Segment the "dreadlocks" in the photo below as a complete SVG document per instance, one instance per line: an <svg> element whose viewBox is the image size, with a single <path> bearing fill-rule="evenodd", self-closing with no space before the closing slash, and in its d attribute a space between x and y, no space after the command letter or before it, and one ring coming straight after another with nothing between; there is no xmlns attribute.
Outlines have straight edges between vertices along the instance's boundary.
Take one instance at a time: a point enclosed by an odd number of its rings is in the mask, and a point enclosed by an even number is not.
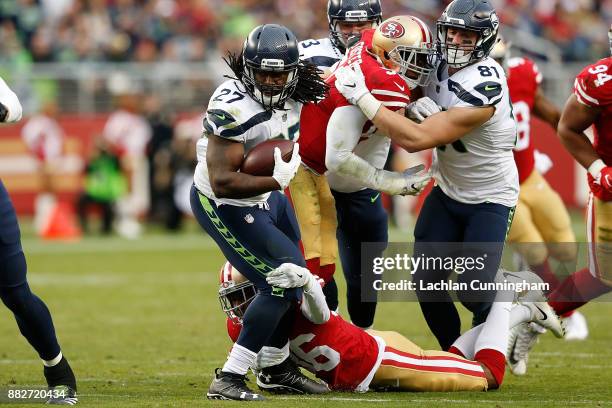
<svg viewBox="0 0 612 408"><path fill-rule="evenodd" d="M319 75L323 73L314 64L304 61L300 61L298 67L297 73L298 81L295 89L290 98L299 103L304 103L317 102L324 99L329 89L329 87ZM242 81L244 70L244 65L242 52L239 54L228 52L226 57L222 58L232 71L235 77L224 75L225 77Z"/></svg>

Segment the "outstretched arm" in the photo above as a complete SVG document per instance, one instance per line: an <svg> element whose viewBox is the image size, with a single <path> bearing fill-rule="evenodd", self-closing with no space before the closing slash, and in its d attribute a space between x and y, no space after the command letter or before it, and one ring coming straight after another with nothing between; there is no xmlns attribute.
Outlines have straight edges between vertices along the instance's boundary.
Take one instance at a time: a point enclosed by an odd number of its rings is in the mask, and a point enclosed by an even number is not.
<svg viewBox="0 0 612 408"><path fill-rule="evenodd" d="M590 141L584 132L595 120L601 109L587 106L579 102L573 93L568 99L562 112L558 127L558 133L564 146L567 150L583 167L587 169L596 162L601 160Z"/></svg>

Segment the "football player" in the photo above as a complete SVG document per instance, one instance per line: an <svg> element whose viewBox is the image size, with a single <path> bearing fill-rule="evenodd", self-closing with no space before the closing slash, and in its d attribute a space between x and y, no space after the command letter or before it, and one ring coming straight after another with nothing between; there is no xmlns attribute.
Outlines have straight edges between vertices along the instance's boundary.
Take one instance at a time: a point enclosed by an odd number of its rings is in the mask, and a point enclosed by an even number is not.
<svg viewBox="0 0 612 408"><path fill-rule="evenodd" d="M574 273L565 279L549 296L549 303L558 314L565 314L612 290L612 94L612 57L607 57L585 67L575 79L573 93L568 99L563 110L558 127L558 132L564 145L568 151L588 172L587 176L590 189L587 217L587 235L589 243L589 258L588 267ZM527 352L535 343L538 333L532 331L518 334L517 342L518 353L526 362ZM584 132L592 125L595 138L592 144ZM612 25L609 32L610 50L612 54Z"/></svg>
<svg viewBox="0 0 612 408"><path fill-rule="evenodd" d="M345 321L342 317L328 309L318 280L307 270L293 264L284 264L268 275L267 280L274 285L288 288L303 287L301 303L292 326L289 345L282 349L266 347L257 355L257 369L290 360L286 358L289 353L297 363L323 380L334 390L364 392L369 388L382 390L409 391L482 391L501 387L504 375L504 360L497 358L505 352L509 329L519 323L536 320L546 325L558 335L562 334L561 322L546 302L527 302L523 300L513 307L510 302L495 302L486 322L468 331L454 343L449 352L424 350L397 332L364 330ZM242 318L255 294L254 285L227 262L222 269L219 297L222 308L228 316L228 333L234 342L240 331ZM257 377L257 384L262 389L270 391L282 391L275 384L275 378L260 373ZM530 299L538 295L529 293Z"/></svg>
<svg viewBox="0 0 612 408"><path fill-rule="evenodd" d="M392 194L417 194L429 180L429 175L382 171L388 154L390 142L388 138L380 135L359 109L349 103L333 86L328 96L317 104L304 105L300 117L300 139L302 163L290 185L292 200L300 226L306 258L311 260L321 254L321 265L334 265L338 246L335 236L339 238L344 273L347 281L348 310L352 321L357 326L367 328L373 324L376 303L361 302L361 242L387 242L387 216L380 199L380 190ZM423 22L411 16L398 16L385 21L377 28L362 32L360 41L350 48L339 66L359 65L367 76L367 87L392 110L402 110L410 101L410 88L426 82L431 70L426 64L434 52L429 31ZM312 272L329 282L335 269L321 267ZM332 84L335 79L333 73L326 81ZM327 180L335 188L333 197ZM325 251L328 259L322 258ZM339 227L336 235L336 222Z"/></svg>
<svg viewBox="0 0 612 408"><path fill-rule="evenodd" d="M526 58L510 58L510 44L500 37L490 55L503 67L507 74L509 91L517 124L517 143L514 149L514 156L519 175L520 191L513 222L507 238L508 243L517 243L516 249L532 270L548 283L551 291L558 287L559 281L551 269L548 260L549 255L563 262L575 260L577 253L577 249L569 215L559 194L553 190L537 169L530 125L532 113L556 129L560 118L560 111L544 95L540 87L542 75L534 62ZM584 339L588 334L585 317L577 311L565 317L566 333L565 339ZM512 373L519 375L525 374L526 362L517 356L513 347L508 360ZM517 326L516 331L540 331L533 325L526 325Z"/></svg>
<svg viewBox="0 0 612 408"><path fill-rule="evenodd" d="M221 370L218 369L206 396L212 399L263 400L262 396L253 392L246 386L245 375L263 345L284 345L287 341L288 319L283 319L289 312L294 300L300 298L300 289L285 289L271 286L265 281L266 274L282 263L289 262L306 265L298 245L300 234L294 213L281 191L285 189L295 174L300 163L299 144L295 144L290 162L284 161L278 148L274 151L275 165L272 177L254 176L239 172L245 153L261 142L274 138L292 139L291 133L298 129L290 124L296 119L295 104L319 100L327 91L327 85L319 78L316 66L300 62L296 37L286 27L274 24L266 24L254 28L245 41L240 55L229 54L227 61L235 76L218 87L211 97L204 122L204 137L197 142L198 161L190 197L192 210L201 226L215 241L227 259L240 268L258 290L258 294L244 319L244 329ZM299 371L285 372L284 380L297 383L301 392L322 392L324 387L302 375Z"/></svg>
<svg viewBox="0 0 612 408"><path fill-rule="evenodd" d="M323 78L329 77L332 66L343 58L350 40L354 41L359 38L362 32L368 29L374 28L380 24L382 17L381 5L379 0L329 0L327 7L327 14L330 33L330 37L316 40L310 39L299 42L300 58L313 64L323 71ZM331 230L326 236L331 238L332 242L325 242L325 236L319 245L306 242L304 246L307 265L308 269L314 274L329 277L324 288L324 292L330 309L336 310L338 306L338 292L336 283L333 277L338 250L338 244ZM342 238L352 236L352 232L342 229L347 223L343 223L338 226L338 235L340 239L340 254L343 270L352 275L352 269L360 266L352 261L356 258L359 263L359 254L355 253L361 246L352 246ZM329 224L328 219L335 220L334 212L330 214L322 214L321 223L321 229L328 230L335 227L335 221ZM343 206L337 206L338 217L343 219ZM379 222L380 217L370 217L370 221ZM331 185L333 195L335 186ZM376 240L379 233L371 239ZM331 200L331 196L327 196L326 200ZM320 222L317 218L311 222ZM327 208L333 211L333 206Z"/></svg>
<svg viewBox="0 0 612 408"><path fill-rule="evenodd" d="M63 355L59 346L50 312L44 302L31 292L27 279L27 266L20 240L20 231L15 210L4 185L0 179L0 299L14 315L21 333L36 351L42 360L44 365L43 372L50 390L55 393L47 403L70 405L74 405L78 402L76 393L77 389L75 376L67 360ZM22 107L17 96L0 77L0 122L5 123L18 122L22 116Z"/></svg>
<svg viewBox="0 0 612 408"><path fill-rule="evenodd" d="M433 80L424 93L435 102L423 104L425 120L417 123L387 108L366 88L363 74L349 68L341 68L335 72L335 85L351 103L355 103L374 124L400 146L411 152L435 148L433 159L434 177L437 185L427 197L418 218L415 229L415 253L439 258L444 247L425 243L464 242L491 243L486 267L476 278L483 282L492 282L499 265L504 242L511 222L519 191L518 175L512 152L516 137L516 125L512 112L505 74L501 66L488 56L496 40L499 24L494 8L488 0L454 0L447 6L437 24L438 40L444 57L436 68ZM460 318L449 294L444 291L417 291L425 318L444 351L447 350L460 334ZM458 294L464 305L474 313L474 324L484 322L495 294L468 290ZM452 271L442 269L416 272L414 279L425 284L446 280ZM473 273L464 273L458 276L458 281L469 282L475 279ZM432 114L436 109L439 104L445 111Z"/></svg>

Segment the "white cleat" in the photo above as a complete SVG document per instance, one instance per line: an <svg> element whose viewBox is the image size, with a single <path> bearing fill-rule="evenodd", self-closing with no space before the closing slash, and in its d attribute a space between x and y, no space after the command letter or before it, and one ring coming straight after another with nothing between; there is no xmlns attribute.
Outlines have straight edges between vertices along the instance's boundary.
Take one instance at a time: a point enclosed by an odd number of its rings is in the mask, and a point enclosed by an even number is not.
<svg viewBox="0 0 612 408"><path fill-rule="evenodd" d="M505 281L517 285L526 285L543 287L545 282L536 274L528 270L515 272L502 269L500 269L496 277L496 281L501 282ZM526 289L521 292L515 292L513 302L539 302L545 300L544 292L540 289Z"/></svg>
<svg viewBox="0 0 612 408"><path fill-rule="evenodd" d="M531 322L532 322L544 328L550 329L553 334L558 338L564 338L566 331L564 322L560 319L549 304L545 302L524 302L522 304L528 307L531 311Z"/></svg>
<svg viewBox="0 0 612 408"><path fill-rule="evenodd" d="M519 376L525 375L527 371L527 367L529 356L529 352L537 342L539 335L546 332L546 329L534 323L524 323L515 327L511 332L507 356L507 362L512 374Z"/></svg>
<svg viewBox="0 0 612 408"><path fill-rule="evenodd" d="M574 311L571 315L563 319L566 329L565 340L585 340L588 336L589 332L587 323L584 315L577 311Z"/></svg>

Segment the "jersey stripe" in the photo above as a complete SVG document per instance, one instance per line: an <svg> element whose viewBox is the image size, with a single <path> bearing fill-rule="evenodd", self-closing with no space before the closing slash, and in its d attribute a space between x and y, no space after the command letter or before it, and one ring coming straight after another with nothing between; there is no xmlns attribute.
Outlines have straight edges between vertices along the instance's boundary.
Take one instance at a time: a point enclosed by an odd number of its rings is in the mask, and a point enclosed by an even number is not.
<svg viewBox="0 0 612 408"><path fill-rule="evenodd" d="M586 103L583 102L585 101L580 101L580 97L592 104L599 105L599 101L588 95L586 93L583 89L581 84L579 80L577 79L576 78L574 85L574 89L578 92L577 96L580 102L586 105L589 105Z"/></svg>
<svg viewBox="0 0 612 408"><path fill-rule="evenodd" d="M373 95L382 95L395 97L405 99L410 102L410 97L406 95L399 92L390 91L386 90L375 89L371 91L372 96Z"/></svg>
<svg viewBox="0 0 612 408"><path fill-rule="evenodd" d="M461 100L474 106L483 106L484 104L482 100L475 96L465 89L458 83L448 78L448 84L449 90L455 94Z"/></svg>
<svg viewBox="0 0 612 408"><path fill-rule="evenodd" d="M317 66L318 67L322 66L326 67L330 67L338 61L339 61L339 59L325 56L314 56L312 57L303 59L303 61L306 61L311 63Z"/></svg>
<svg viewBox="0 0 612 408"><path fill-rule="evenodd" d="M400 107L406 107L407 105L407 103L401 102L387 102L381 101L381 102L383 106Z"/></svg>
<svg viewBox="0 0 612 408"><path fill-rule="evenodd" d="M219 136L226 138L235 137L243 134L253 127L259 124L269 120L272 116L272 111L265 111L257 114L252 117L244 123L235 127L229 129L225 129L220 132Z"/></svg>

